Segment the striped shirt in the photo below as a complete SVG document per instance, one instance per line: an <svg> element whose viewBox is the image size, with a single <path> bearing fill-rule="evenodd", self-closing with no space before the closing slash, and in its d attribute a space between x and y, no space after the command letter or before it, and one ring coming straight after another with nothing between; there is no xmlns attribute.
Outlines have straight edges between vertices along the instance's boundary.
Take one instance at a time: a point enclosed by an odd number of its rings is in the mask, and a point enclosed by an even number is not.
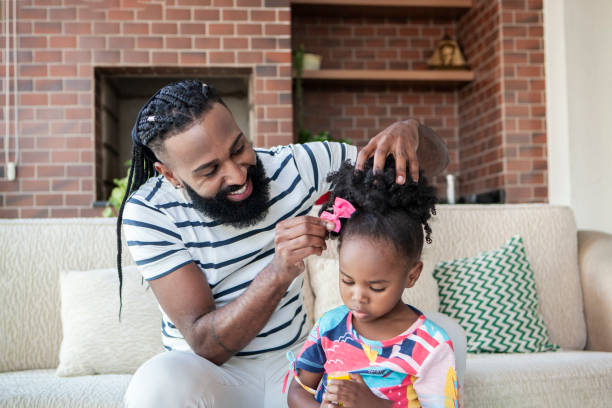
<svg viewBox="0 0 612 408"><path fill-rule="evenodd" d="M318 142L300 145L281 146L270 149L255 149L270 181L269 211L263 220L249 228L238 228L217 222L194 209L184 189L177 190L162 176L152 178L132 194L125 206L123 226L129 249L144 279L148 281L160 278L192 262L202 270L210 286L217 307L221 307L240 296L259 272L271 261L274 254L274 230L276 223L288 218L307 214L318 197L330 189L325 177L329 172L337 170L345 159L356 160L356 147L339 143ZM262 330L244 349L237 353L238 356L251 356L288 347L305 335L305 312L303 308L301 290L304 279L300 275L292 283ZM181 333L160 307L162 314L162 340L166 350L191 350Z"/></svg>

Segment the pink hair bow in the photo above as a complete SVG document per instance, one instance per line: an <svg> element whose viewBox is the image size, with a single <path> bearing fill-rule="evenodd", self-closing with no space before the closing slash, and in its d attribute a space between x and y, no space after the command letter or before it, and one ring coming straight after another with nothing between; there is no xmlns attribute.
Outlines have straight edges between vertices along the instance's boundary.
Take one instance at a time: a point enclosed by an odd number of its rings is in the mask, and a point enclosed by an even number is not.
<svg viewBox="0 0 612 408"><path fill-rule="evenodd" d="M333 206L333 214L326 211L322 212L320 218L330 221L334 223L335 227L333 231L337 233L340 231L341 225L340 218L350 218L351 216L356 210L352 204L348 201L340 197L336 197Z"/></svg>

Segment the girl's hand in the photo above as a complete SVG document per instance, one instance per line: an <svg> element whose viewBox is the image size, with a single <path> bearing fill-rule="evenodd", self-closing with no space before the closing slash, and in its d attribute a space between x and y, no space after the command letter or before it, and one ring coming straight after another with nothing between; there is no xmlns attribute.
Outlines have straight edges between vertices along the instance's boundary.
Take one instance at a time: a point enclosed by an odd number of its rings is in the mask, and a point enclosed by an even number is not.
<svg viewBox="0 0 612 408"><path fill-rule="evenodd" d="M343 407L350 408L366 407L370 408L388 408L393 406L393 401L379 398L373 394L360 375L361 374L350 373L351 380L331 380L326 391L323 395L321 408L338 408L337 402L341 402Z"/></svg>

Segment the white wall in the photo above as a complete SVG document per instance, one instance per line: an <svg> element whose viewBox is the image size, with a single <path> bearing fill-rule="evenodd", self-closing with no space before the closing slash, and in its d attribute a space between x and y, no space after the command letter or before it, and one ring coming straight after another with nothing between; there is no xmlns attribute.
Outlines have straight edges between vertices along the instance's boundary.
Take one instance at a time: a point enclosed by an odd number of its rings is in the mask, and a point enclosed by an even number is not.
<svg viewBox="0 0 612 408"><path fill-rule="evenodd" d="M579 229L594 229L612 233L612 120L612 54L610 47L612 40L612 0L547 0L544 4L547 92L547 121L549 140L549 195L551 203L569 205L574 209Z"/></svg>

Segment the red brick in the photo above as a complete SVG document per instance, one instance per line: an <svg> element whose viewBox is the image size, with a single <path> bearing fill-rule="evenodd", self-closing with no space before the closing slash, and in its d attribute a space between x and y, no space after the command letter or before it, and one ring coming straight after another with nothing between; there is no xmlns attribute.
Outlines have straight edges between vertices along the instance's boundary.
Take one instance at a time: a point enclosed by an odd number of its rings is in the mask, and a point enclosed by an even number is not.
<svg viewBox="0 0 612 408"><path fill-rule="evenodd" d="M277 45L277 41L276 38L269 38L265 37L263 38L251 38L251 48L254 49L276 49Z"/></svg>
<svg viewBox="0 0 612 408"><path fill-rule="evenodd" d="M206 64L207 60L206 53L204 52L181 52L180 55L180 60L181 64Z"/></svg>
<svg viewBox="0 0 612 408"><path fill-rule="evenodd" d="M163 37L138 37L136 43L136 48L139 49L159 49L163 48Z"/></svg>
<svg viewBox="0 0 612 408"><path fill-rule="evenodd" d="M248 14L247 10L237 9L224 9L222 12L222 21L243 21L248 19Z"/></svg>
<svg viewBox="0 0 612 408"><path fill-rule="evenodd" d="M149 53L144 51L135 51L129 50L131 51L122 51L122 61L125 63L149 63Z"/></svg>
<svg viewBox="0 0 612 408"><path fill-rule="evenodd" d="M165 12L166 14L165 16L165 20L190 20L191 18L191 10L189 9L178 9L166 8Z"/></svg>
<svg viewBox="0 0 612 408"><path fill-rule="evenodd" d="M262 63L263 61L263 53L261 52L243 51L238 51L237 54L237 62L240 63Z"/></svg>
<svg viewBox="0 0 612 408"><path fill-rule="evenodd" d="M22 180L20 181L21 191L49 191L49 180Z"/></svg>
<svg viewBox="0 0 612 408"><path fill-rule="evenodd" d="M250 10L251 17L251 21L253 21L272 22L276 20L275 11L273 10L258 10L252 9L254 10Z"/></svg>
<svg viewBox="0 0 612 408"><path fill-rule="evenodd" d="M8 207L17 207L34 206L34 199L32 194L6 194L5 196L4 205Z"/></svg>
<svg viewBox="0 0 612 408"><path fill-rule="evenodd" d="M65 201L66 205L71 206L90 206L94 200L92 194L65 194Z"/></svg>
<svg viewBox="0 0 612 408"><path fill-rule="evenodd" d="M152 33L155 34L176 34L178 33L177 24L175 23L152 23Z"/></svg>
<svg viewBox="0 0 612 408"><path fill-rule="evenodd" d="M47 20L47 8L35 8L17 7L17 12L18 20L29 20L27 19L36 20Z"/></svg>
<svg viewBox="0 0 612 408"><path fill-rule="evenodd" d="M36 194L35 197L36 202L36 206L42 207L51 206L61 206L63 203L63 194Z"/></svg>
<svg viewBox="0 0 612 408"><path fill-rule="evenodd" d="M229 50L232 49L247 49L248 47L248 39L246 38L231 38L225 37L227 38L223 38L223 49Z"/></svg>
<svg viewBox="0 0 612 408"><path fill-rule="evenodd" d="M146 35L150 33L149 30L149 25L146 23L123 23L123 33L126 34L133 34Z"/></svg>
<svg viewBox="0 0 612 408"><path fill-rule="evenodd" d="M72 7L70 8L49 9L49 19L52 20L75 20L76 18L76 8Z"/></svg>
<svg viewBox="0 0 612 408"><path fill-rule="evenodd" d="M44 105L48 105L48 97L46 93L21 93L19 96L20 104L25 105L39 106Z"/></svg>
<svg viewBox="0 0 612 408"><path fill-rule="evenodd" d="M181 49L188 49L192 47L192 39L189 37L166 37L165 40L166 48Z"/></svg>
<svg viewBox="0 0 612 408"><path fill-rule="evenodd" d="M65 148L65 138L62 134L62 136L50 137L38 137L36 141L36 147L39 149L45 149L43 150L52 149Z"/></svg>
<svg viewBox="0 0 612 408"><path fill-rule="evenodd" d="M203 38L195 38L195 48L198 49L220 49L221 47L221 39L217 37L207 37Z"/></svg>
<svg viewBox="0 0 612 408"><path fill-rule="evenodd" d="M202 9L198 10L194 10L194 19L195 21L203 23L211 21L219 21L220 19L220 13L218 9Z"/></svg>
<svg viewBox="0 0 612 408"><path fill-rule="evenodd" d="M241 7L261 7L262 5L262 0L236 0L236 6ZM284 6L288 7L290 5L286 2L285 1L286 5ZM267 3L266 6L268 6Z"/></svg>
<svg viewBox="0 0 612 408"><path fill-rule="evenodd" d="M91 55L92 57L91 51L87 50L83 50L79 51L64 51L64 63L82 64L86 62L91 61Z"/></svg>
<svg viewBox="0 0 612 408"><path fill-rule="evenodd" d="M293 111L291 107L268 107L267 109L267 113L266 117L269 119L282 119L292 117L292 113Z"/></svg>
<svg viewBox="0 0 612 408"><path fill-rule="evenodd" d="M24 64L19 66L19 77L32 77L47 76L47 66L43 65L28 65Z"/></svg>
<svg viewBox="0 0 612 408"><path fill-rule="evenodd" d="M77 148L88 149L92 148L92 140L88 137L71 137L66 139L67 147L70 148Z"/></svg>
<svg viewBox="0 0 612 408"><path fill-rule="evenodd" d="M21 209L20 210L20 218L47 218L49 213L49 210L45 208L41 209L34 208L32 209L27 208L23 208Z"/></svg>
<svg viewBox="0 0 612 408"><path fill-rule="evenodd" d="M162 6L154 4L148 4L145 8L137 11L137 20L162 20L163 16L162 15Z"/></svg>
<svg viewBox="0 0 612 408"><path fill-rule="evenodd" d="M265 27L265 35L276 36L280 35L281 36L287 35L287 36L291 34L290 24L266 24Z"/></svg>
<svg viewBox="0 0 612 408"><path fill-rule="evenodd" d="M92 24L88 22L80 22L70 23L66 22L68 23L63 23L64 34L76 34L80 35L87 34L92 34Z"/></svg>
<svg viewBox="0 0 612 408"><path fill-rule="evenodd" d="M233 35L234 33L234 25L232 24L219 23L217 24L211 23L208 28L209 30L209 34L212 35Z"/></svg>
<svg viewBox="0 0 612 408"><path fill-rule="evenodd" d="M108 10L108 20L112 21L123 20L134 20L134 10L124 9L120 10L114 9L116 10Z"/></svg>
<svg viewBox="0 0 612 408"><path fill-rule="evenodd" d="M214 52L210 52L210 62L213 63L234 63L235 61L235 57L233 52L213 51Z"/></svg>
<svg viewBox="0 0 612 408"><path fill-rule="evenodd" d="M76 208L52 208L50 209L51 215L51 217L58 218L73 218L78 217L79 213L78 209Z"/></svg>
<svg viewBox="0 0 612 408"><path fill-rule="evenodd" d="M77 44L77 39L73 36L50 36L49 39L49 48L75 48Z"/></svg>
<svg viewBox="0 0 612 408"><path fill-rule="evenodd" d="M101 49L106 48L106 38L102 36L80 36L78 41L79 43L79 47L85 49Z"/></svg>
<svg viewBox="0 0 612 408"><path fill-rule="evenodd" d="M180 34L185 35L185 34L192 35L206 35L206 24L202 23L183 23L179 25L179 30Z"/></svg>
<svg viewBox="0 0 612 408"><path fill-rule="evenodd" d="M62 191L80 191L78 180L70 179L61 179L57 180L51 180L51 191L55 192Z"/></svg>
<svg viewBox="0 0 612 408"><path fill-rule="evenodd" d="M265 55L265 59L266 63L291 63L292 61L292 57L290 52L266 52Z"/></svg>
<svg viewBox="0 0 612 408"><path fill-rule="evenodd" d="M75 76L77 73L77 67L73 65L72 66L66 65L53 65L49 67L49 76L56 77L66 77Z"/></svg>
<svg viewBox="0 0 612 408"><path fill-rule="evenodd" d="M62 30L62 25L58 22L34 22L34 34L60 34Z"/></svg>
<svg viewBox="0 0 612 408"><path fill-rule="evenodd" d="M67 165L66 168L66 172L68 177L88 177L93 175L93 170L91 165Z"/></svg>
<svg viewBox="0 0 612 408"><path fill-rule="evenodd" d="M176 64L178 61L178 53L176 52L158 52L154 51L152 54L152 60L154 64Z"/></svg>
<svg viewBox="0 0 612 408"><path fill-rule="evenodd" d="M246 24L237 24L236 28L238 36L239 35L261 35L262 33L262 25L260 24L248 24L244 23Z"/></svg>
<svg viewBox="0 0 612 408"><path fill-rule="evenodd" d="M131 49L135 48L135 39L132 37L121 36L123 37L108 37L108 46L111 50L120 49Z"/></svg>

